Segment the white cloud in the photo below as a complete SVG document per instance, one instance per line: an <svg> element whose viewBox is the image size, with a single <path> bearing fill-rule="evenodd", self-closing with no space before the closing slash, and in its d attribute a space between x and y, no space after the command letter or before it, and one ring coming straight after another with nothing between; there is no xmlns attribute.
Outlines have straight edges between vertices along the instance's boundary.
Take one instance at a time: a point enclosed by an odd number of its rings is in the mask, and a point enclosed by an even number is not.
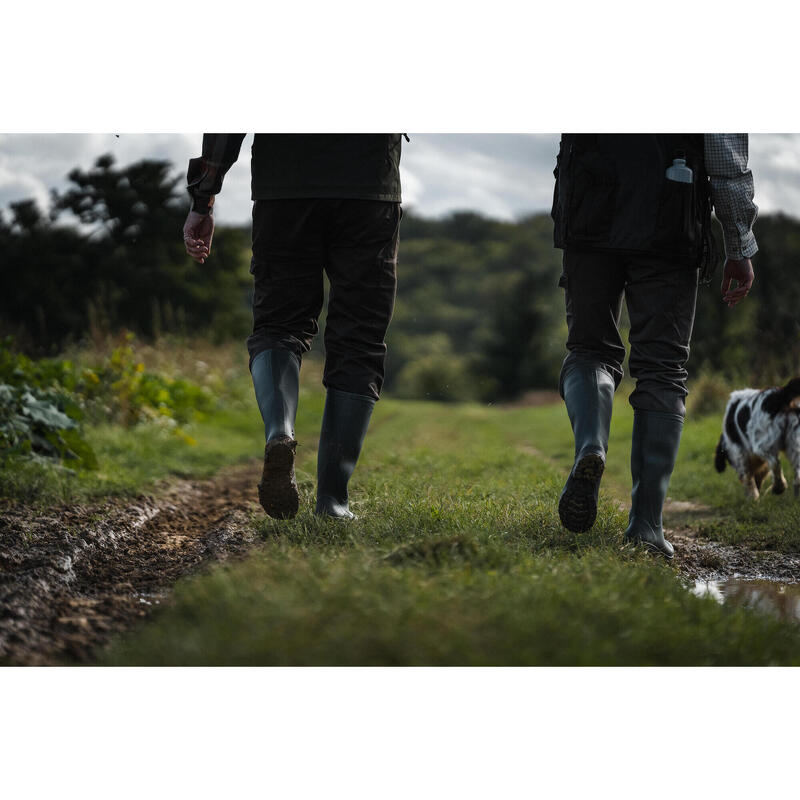
<svg viewBox="0 0 800 800"><path fill-rule="evenodd" d="M551 203L553 183L552 175L558 144L557 134L411 134L411 142L404 142L401 172L405 205L424 215L439 216L455 210L470 209L508 220L531 211L548 211ZM66 188L66 175L73 167L89 168L99 155L111 152L122 165L143 158L168 158L175 166L176 174L184 174L188 159L200 154L202 134L0 134L0 209L16 200L33 198L46 207L50 188ZM750 136L750 162L755 176L756 200L763 212L781 211L800 218L800 134L755 134ZM217 219L226 223L246 223L251 214L249 160L252 136L246 137L239 160L230 171L216 206Z"/></svg>

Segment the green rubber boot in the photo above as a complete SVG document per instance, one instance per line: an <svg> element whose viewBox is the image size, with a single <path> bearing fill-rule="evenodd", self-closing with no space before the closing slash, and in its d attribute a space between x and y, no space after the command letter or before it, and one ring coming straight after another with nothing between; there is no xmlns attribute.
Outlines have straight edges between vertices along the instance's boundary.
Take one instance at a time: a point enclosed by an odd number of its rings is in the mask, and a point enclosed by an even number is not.
<svg viewBox="0 0 800 800"><path fill-rule="evenodd" d="M294 353L284 349L270 349L257 354L251 364L251 372L257 401L264 423L266 441L262 477L258 487L259 500L266 513L272 517L282 519L291 518L296 515L299 507L299 495L294 468L297 441L293 438L298 401L300 361Z"/></svg>
<svg viewBox="0 0 800 800"><path fill-rule="evenodd" d="M357 463L375 403L374 398L328 388L318 452L318 490L315 514L343 519L354 519L354 514L349 510L348 493L348 483Z"/></svg>
<svg viewBox="0 0 800 800"><path fill-rule="evenodd" d="M677 457L684 418L675 414L635 410L631 454L631 472L633 481L632 496L632 505L629 518L629 524L624 536L626 541L643 544L654 552L671 559L674 554L674 547L664 537L662 525L662 512L671 476Z"/></svg>
<svg viewBox="0 0 800 800"><path fill-rule="evenodd" d="M595 522L597 511L599 488L605 465L615 386L613 378L603 369L591 365L575 364L563 378L561 387L575 439L575 462L559 499L558 513L563 525L572 532L583 532L589 530Z"/></svg>

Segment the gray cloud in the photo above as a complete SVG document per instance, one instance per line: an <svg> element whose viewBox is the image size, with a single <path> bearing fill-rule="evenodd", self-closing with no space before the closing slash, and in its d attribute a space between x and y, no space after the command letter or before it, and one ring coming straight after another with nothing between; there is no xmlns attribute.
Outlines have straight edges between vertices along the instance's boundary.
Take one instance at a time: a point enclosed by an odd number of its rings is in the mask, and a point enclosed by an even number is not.
<svg viewBox="0 0 800 800"><path fill-rule="evenodd" d="M454 210L470 209L509 220L526 212L550 210L553 182L552 172L558 145L558 134L411 134L411 143L404 143L402 174L405 205L425 215L438 216ZM66 175L74 167L89 168L98 156L111 152L122 165L143 158L170 159L179 174L184 172L189 158L200 154L201 138L201 134L90 134L0 134L0 209L16 200L33 198L46 208L50 188L67 186ZM782 211L800 219L800 134L753 134L750 138L750 161L756 180L756 201L764 212ZM230 171L216 207L217 219L227 223L244 223L250 218L249 155L252 136L245 138L240 159Z"/></svg>

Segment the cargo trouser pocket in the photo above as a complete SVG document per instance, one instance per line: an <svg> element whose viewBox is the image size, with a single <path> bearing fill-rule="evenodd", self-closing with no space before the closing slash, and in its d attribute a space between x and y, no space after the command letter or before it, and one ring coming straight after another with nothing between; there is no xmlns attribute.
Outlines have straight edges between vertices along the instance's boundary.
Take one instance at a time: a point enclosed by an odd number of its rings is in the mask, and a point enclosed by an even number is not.
<svg viewBox="0 0 800 800"><path fill-rule="evenodd" d="M389 223L390 236L378 256L379 287L386 289L394 289L396 282L396 276L399 248L399 231L403 213L400 203L394 203L391 211Z"/></svg>

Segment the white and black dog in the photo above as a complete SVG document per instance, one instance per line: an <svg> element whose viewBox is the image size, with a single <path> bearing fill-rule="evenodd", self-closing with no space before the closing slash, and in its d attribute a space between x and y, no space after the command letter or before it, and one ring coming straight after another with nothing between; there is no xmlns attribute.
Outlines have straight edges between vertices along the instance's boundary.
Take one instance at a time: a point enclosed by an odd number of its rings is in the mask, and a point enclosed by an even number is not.
<svg viewBox="0 0 800 800"><path fill-rule="evenodd" d="M791 379L785 386L761 390L745 389L732 392L725 411L722 433L715 453L715 468L722 473L728 461L735 468L749 498L758 499L763 480L771 470L773 477L772 492L779 495L786 489L787 483L782 473L779 457L781 449L785 452L794 472L794 492L796 497L800 496L800 377Z"/></svg>

